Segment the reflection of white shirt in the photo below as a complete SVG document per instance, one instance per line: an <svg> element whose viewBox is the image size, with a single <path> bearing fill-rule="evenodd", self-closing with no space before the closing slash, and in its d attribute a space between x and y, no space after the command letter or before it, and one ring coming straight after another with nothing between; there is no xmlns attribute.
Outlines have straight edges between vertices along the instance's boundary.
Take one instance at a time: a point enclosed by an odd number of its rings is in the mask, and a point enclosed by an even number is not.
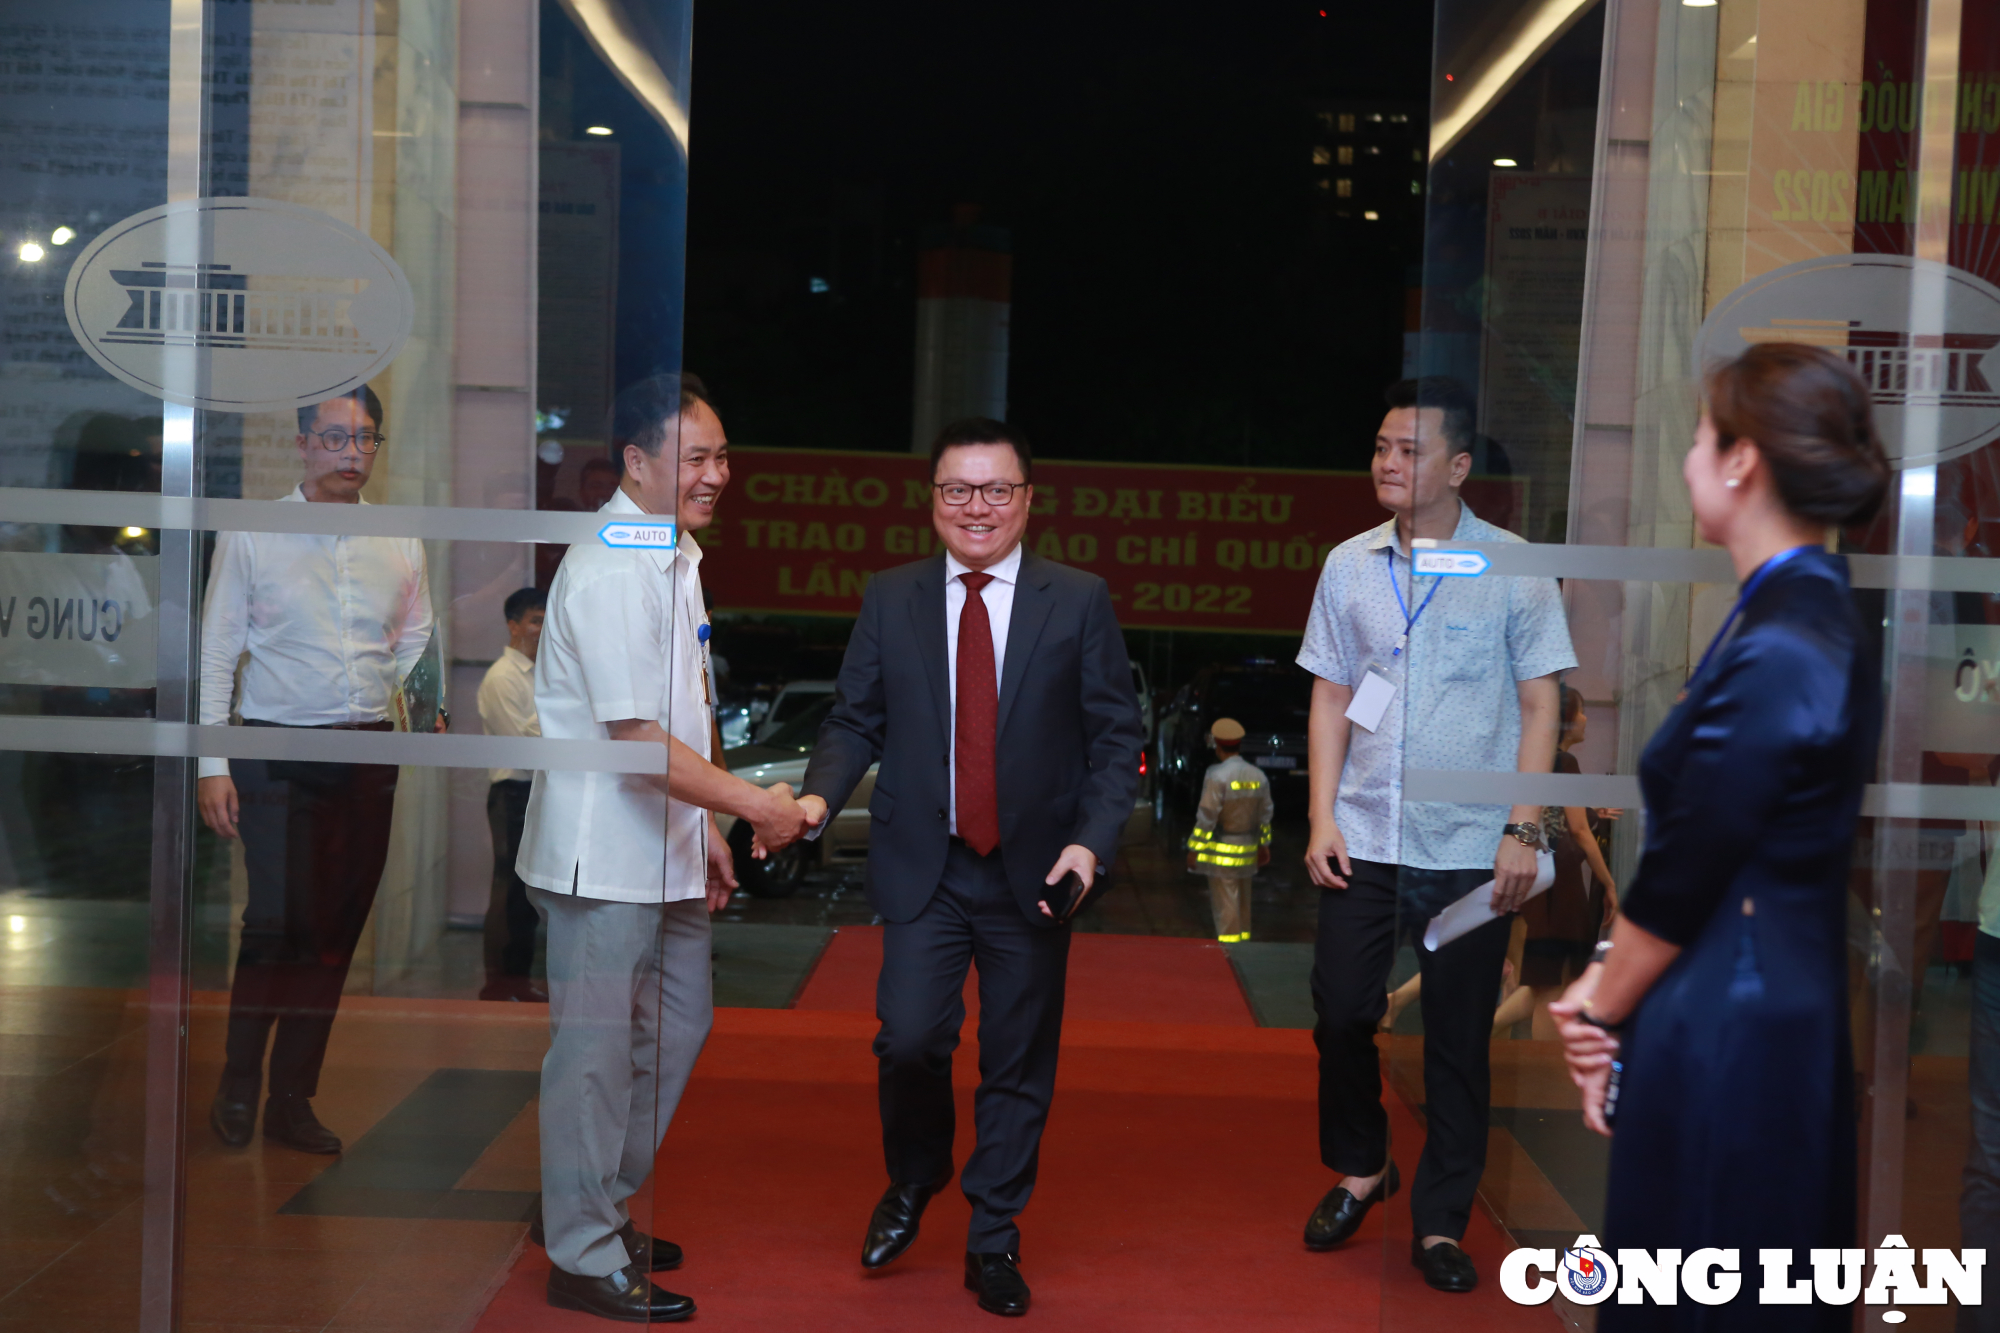
<svg viewBox="0 0 2000 1333"><path fill-rule="evenodd" d="M489 735L516 737L539 737L541 733L536 707L533 681L534 661L509 645L489 668L478 691L477 702L484 732ZM489 770L490 781L531 780L533 770L496 768Z"/></svg>
<svg viewBox="0 0 2000 1333"><path fill-rule="evenodd" d="M217 535L203 615L198 718L203 725L227 724L239 657L247 651L238 711L243 718L298 726L381 721L390 717L396 689L427 647L433 624L423 544L415 539L298 534L222 532ZM228 775L228 760L205 757L198 762L200 777ZM297 488L283 500L305 503Z"/></svg>
<svg viewBox="0 0 2000 1333"><path fill-rule="evenodd" d="M992 635L996 689L1004 677L1004 658L1013 600L1022 561L1022 547L1018 544L1006 557L983 571L993 577L980 594L987 612ZM955 727L959 627L968 592L960 577L970 569L947 550L945 557L946 574L945 595L946 642L952 719ZM956 760L956 739L954 734L948 780L950 787L950 833L957 834L955 784Z"/></svg>
<svg viewBox="0 0 2000 1333"><path fill-rule="evenodd" d="M568 548L550 591L543 634L535 665L535 696L542 736L567 739L609 739L608 723L630 719L653 721L704 758L710 757L712 717L698 632L706 620L698 568L703 553L685 532L675 552L578 544ZM517 867L524 882L545 890L613 901L655 903L700 898L705 892L708 812L668 797L641 774L539 770L535 775ZM644 512L621 490L599 512L635 515Z"/></svg>

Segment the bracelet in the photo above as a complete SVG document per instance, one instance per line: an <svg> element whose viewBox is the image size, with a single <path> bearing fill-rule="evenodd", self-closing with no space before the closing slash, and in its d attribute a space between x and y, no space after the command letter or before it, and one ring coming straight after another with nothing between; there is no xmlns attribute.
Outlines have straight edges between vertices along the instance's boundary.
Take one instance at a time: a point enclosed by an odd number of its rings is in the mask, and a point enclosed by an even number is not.
<svg viewBox="0 0 2000 1333"><path fill-rule="evenodd" d="M1629 1019L1616 1022L1609 1022L1598 1017L1590 1012L1593 1001L1587 999L1582 1005L1577 1016L1579 1020L1600 1030L1615 1036L1621 1035Z"/></svg>

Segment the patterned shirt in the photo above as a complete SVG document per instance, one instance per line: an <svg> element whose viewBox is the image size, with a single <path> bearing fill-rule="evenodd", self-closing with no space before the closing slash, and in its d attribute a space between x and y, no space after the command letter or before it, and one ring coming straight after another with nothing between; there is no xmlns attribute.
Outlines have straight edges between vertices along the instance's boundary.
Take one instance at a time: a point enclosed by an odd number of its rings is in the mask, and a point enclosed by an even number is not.
<svg viewBox="0 0 2000 1333"><path fill-rule="evenodd" d="M1351 857L1434 870L1479 868L1492 865L1509 807L1432 802L1402 803L1403 769L1516 771L1521 722L1517 683L1577 666L1555 580L1494 575L1413 578L1409 556L1397 547L1393 518L1331 551L1319 581L1297 663L1320 678L1355 689L1374 664L1398 689L1374 733L1352 724L1334 814ZM1464 504L1452 541L1517 542L1523 539L1480 519ZM1406 625L1405 606L1418 617L1400 656L1395 651Z"/></svg>

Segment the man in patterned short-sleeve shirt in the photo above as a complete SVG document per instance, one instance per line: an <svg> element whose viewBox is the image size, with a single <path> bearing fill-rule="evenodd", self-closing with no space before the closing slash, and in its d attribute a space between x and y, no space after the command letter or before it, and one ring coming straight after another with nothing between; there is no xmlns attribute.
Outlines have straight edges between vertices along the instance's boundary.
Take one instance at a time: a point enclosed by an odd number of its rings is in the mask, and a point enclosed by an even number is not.
<svg viewBox="0 0 2000 1333"><path fill-rule="evenodd" d="M1413 1262L1440 1291L1470 1291L1478 1276L1460 1246L1485 1160L1490 1083L1487 1048L1512 917L1535 879L1540 806L1403 801L1406 769L1545 773L1551 770L1558 732L1558 673L1576 665L1556 584L1546 577L1413 577L1409 542L1513 542L1521 539L1476 517L1458 497L1471 466L1473 414L1465 392L1449 380L1428 378L1392 385L1371 468L1378 500L1395 518L1336 547L1322 571L1298 662L1315 675L1310 722L1311 838L1306 867L1322 893L1313 973L1322 1161L1342 1176L1307 1223L1307 1245L1327 1249L1351 1237L1366 1212L1400 1183L1390 1155L1374 1031L1386 1008L1386 982L1399 937L1491 878L1500 917L1433 952L1419 948L1428 1130L1413 1187Z"/></svg>

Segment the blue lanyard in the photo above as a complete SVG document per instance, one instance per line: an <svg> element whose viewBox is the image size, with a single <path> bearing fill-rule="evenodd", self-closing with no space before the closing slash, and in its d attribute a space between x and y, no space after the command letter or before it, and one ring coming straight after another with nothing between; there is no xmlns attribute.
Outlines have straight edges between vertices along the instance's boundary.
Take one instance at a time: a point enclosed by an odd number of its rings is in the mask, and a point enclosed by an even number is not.
<svg viewBox="0 0 2000 1333"><path fill-rule="evenodd" d="M1726 637L1746 604L1770 575L1789 560L1803 552L1820 548L1808 546L1801 546L1782 551L1771 557L1755 571L1739 592L1739 596L1729 615L1709 645L1693 674L1687 679L1691 682L1700 676Z"/></svg>
<svg viewBox="0 0 2000 1333"><path fill-rule="evenodd" d="M1442 576L1434 576L1433 586L1415 612L1411 613L1397 583L1394 570L1394 546L1385 548L1385 555L1388 559L1389 579L1400 610L1405 617L1405 629L1398 645L1392 654L1392 658L1398 657L1409 639L1411 631L1442 585ZM1413 565L1413 596L1415 574Z"/></svg>

